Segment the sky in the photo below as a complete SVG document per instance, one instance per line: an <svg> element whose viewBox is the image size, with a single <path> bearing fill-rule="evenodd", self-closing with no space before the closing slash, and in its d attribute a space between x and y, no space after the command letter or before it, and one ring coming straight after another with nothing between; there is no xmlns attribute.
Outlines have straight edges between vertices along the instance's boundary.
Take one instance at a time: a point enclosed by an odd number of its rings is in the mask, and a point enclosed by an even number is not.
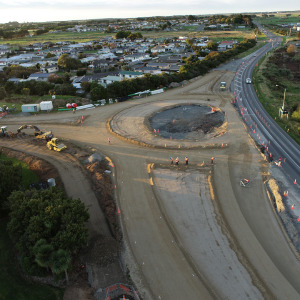
<svg viewBox="0 0 300 300"><path fill-rule="evenodd" d="M289 11L300 10L299 0L222 0L124 0L0 0L0 23L6 23L11 21L26 22L64 21L69 20L81 20L111 18L121 18L159 16L186 15L220 14L227 13L261 12L278 11Z"/></svg>

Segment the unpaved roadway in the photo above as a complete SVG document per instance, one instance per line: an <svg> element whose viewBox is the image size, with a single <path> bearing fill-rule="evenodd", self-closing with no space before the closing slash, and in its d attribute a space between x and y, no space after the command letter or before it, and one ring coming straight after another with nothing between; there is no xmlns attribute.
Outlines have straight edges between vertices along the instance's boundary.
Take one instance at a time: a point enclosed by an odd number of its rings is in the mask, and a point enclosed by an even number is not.
<svg viewBox="0 0 300 300"><path fill-rule="evenodd" d="M1 119L1 125L6 125L13 131L22 124L37 124L41 128L52 130L56 136L73 141L80 146L93 148L110 157L115 165L114 180L117 188L116 193L127 249L131 254L131 259L126 261L131 277L145 299L299 299L300 293L299 262L291 251L278 223L269 200L266 194L263 180L268 177L268 166L250 139L242 122L230 103L231 97L229 92L218 92L219 81L227 81L228 85L234 75L234 72L214 71L184 87L171 90L165 93L147 98L119 103L74 114L70 112L26 117ZM124 114L138 104L139 114L150 115L149 107L155 105L159 108L169 101L169 105L193 102L217 106L227 113L226 134L214 137L215 141L211 143L209 139L204 141L209 147L193 148L193 145L185 144L181 147L159 148L145 146L158 141L158 137L141 128L140 135L148 137L146 141L140 142L136 136L130 136L131 128L137 130L130 117L125 121L127 128L126 139L133 138L133 143L108 130L107 121L119 113ZM187 167L169 168L169 158L179 156L182 162L185 156L189 156L191 164ZM50 159L62 165L58 172L67 178L70 171L67 163L59 158L62 153L53 153ZM252 181L249 188L240 188L239 181L243 178L248 178ZM209 164L211 156L215 156L215 164L203 173L202 163ZM82 115L86 118L82 126L71 125ZM73 185L72 194L78 198L79 187ZM99 220L94 221L102 228L102 215L97 213ZM29 145L25 150L34 155L36 150ZM20 148L17 142L12 142L11 147ZM43 149L44 157L50 154ZM86 184L84 188L87 192L90 187ZM94 200L84 198L86 203ZM165 145L165 140L161 139L161 144ZM222 147L222 142L229 146ZM111 136L111 144L107 143ZM210 184L207 176L211 176Z"/></svg>

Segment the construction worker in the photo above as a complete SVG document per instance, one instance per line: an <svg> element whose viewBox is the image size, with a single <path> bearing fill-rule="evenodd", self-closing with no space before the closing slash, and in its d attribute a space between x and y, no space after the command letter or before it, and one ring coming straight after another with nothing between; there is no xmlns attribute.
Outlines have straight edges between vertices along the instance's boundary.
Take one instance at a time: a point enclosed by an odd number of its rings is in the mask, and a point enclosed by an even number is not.
<svg viewBox="0 0 300 300"><path fill-rule="evenodd" d="M188 157L186 155L185 160L186 165L188 165L188 161L189 161Z"/></svg>
<svg viewBox="0 0 300 300"><path fill-rule="evenodd" d="M179 160L178 156L175 160L175 164L178 165L179 165Z"/></svg>
<svg viewBox="0 0 300 300"><path fill-rule="evenodd" d="M211 160L211 164L215 163L214 162L214 157L212 157Z"/></svg>
<svg viewBox="0 0 300 300"><path fill-rule="evenodd" d="M108 143L110 144L111 140L110 136L108 139Z"/></svg>
<svg viewBox="0 0 300 300"><path fill-rule="evenodd" d="M170 156L170 160L171 164L172 165L174 161L172 156L171 158Z"/></svg>

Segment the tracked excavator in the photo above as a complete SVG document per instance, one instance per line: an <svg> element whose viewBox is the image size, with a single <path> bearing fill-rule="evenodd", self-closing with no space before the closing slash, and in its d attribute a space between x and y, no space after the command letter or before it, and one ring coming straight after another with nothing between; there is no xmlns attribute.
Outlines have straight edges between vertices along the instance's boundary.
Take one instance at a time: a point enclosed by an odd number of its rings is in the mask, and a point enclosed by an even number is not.
<svg viewBox="0 0 300 300"><path fill-rule="evenodd" d="M19 133L24 129L34 129L34 136L37 138L41 139L45 139L47 141L51 140L53 137L52 131L49 131L45 132L39 129L37 126L33 125L21 125L17 131L17 133Z"/></svg>

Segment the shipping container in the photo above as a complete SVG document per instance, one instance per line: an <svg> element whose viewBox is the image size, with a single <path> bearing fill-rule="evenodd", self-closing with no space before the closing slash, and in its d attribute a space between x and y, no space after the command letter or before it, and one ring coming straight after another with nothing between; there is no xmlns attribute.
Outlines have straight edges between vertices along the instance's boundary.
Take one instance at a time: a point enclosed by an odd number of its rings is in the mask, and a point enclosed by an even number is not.
<svg viewBox="0 0 300 300"><path fill-rule="evenodd" d="M52 101L44 101L40 102L40 110L43 111L49 111L53 110L53 105Z"/></svg>
<svg viewBox="0 0 300 300"><path fill-rule="evenodd" d="M40 109L40 105L38 104L25 104L23 105L22 106L22 112L38 112Z"/></svg>

